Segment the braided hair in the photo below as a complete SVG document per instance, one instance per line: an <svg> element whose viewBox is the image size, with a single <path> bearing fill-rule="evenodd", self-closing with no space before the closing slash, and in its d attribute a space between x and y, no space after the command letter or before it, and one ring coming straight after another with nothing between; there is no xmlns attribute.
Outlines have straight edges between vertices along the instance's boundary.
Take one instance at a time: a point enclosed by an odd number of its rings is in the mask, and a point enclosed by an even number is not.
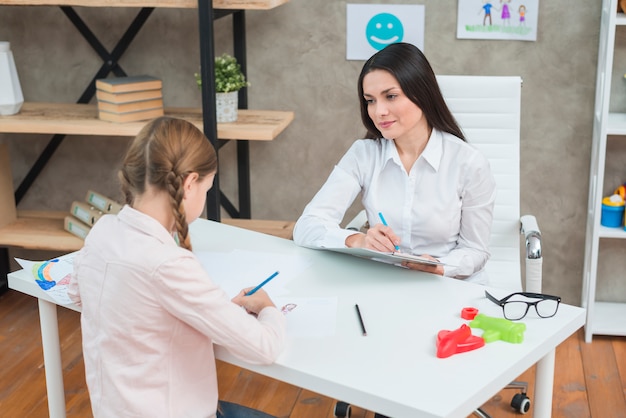
<svg viewBox="0 0 626 418"><path fill-rule="evenodd" d="M184 204L184 181L189 174L197 172L200 181L217 170L217 158L215 150L204 134L190 122L172 117L159 117L146 124L132 142L123 160L123 164L119 174L121 188L127 204L132 205L135 197L144 193L147 185L168 193L174 218L178 241L181 247L191 250L191 244L188 234L188 224L186 220Z"/></svg>

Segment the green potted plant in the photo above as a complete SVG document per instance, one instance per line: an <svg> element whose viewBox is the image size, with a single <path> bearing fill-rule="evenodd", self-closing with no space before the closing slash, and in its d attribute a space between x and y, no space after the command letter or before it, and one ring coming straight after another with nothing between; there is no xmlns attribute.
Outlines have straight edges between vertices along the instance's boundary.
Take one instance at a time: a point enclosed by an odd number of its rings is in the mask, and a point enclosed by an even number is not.
<svg viewBox="0 0 626 418"><path fill-rule="evenodd" d="M221 123L236 121L237 117L238 101L238 91L242 88L246 87L250 85L246 79L236 58L225 53L220 56L215 58L214 72L215 76L216 100L216 106L217 122ZM194 73L199 89L202 85L202 81L199 73Z"/></svg>

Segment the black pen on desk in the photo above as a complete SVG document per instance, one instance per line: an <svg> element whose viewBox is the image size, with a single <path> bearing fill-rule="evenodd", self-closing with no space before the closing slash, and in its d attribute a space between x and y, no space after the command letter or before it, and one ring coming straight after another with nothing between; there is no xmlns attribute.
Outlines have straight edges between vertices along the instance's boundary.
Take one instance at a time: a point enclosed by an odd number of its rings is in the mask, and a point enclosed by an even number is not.
<svg viewBox="0 0 626 418"><path fill-rule="evenodd" d="M363 336L367 336L367 333L362 316L358 304L355 304L355 306L358 318L362 331Z"/></svg>
<svg viewBox="0 0 626 418"><path fill-rule="evenodd" d="M249 296L255 293L271 280L279 274L279 271L276 271L261 283L254 288L248 292L247 291L246 296Z"/></svg>
<svg viewBox="0 0 626 418"><path fill-rule="evenodd" d="M381 221L384 226L388 226L387 222L382 213L383 212L379 212L378 214ZM399 251L400 247L398 245L394 245L395 250L398 251Z"/></svg>

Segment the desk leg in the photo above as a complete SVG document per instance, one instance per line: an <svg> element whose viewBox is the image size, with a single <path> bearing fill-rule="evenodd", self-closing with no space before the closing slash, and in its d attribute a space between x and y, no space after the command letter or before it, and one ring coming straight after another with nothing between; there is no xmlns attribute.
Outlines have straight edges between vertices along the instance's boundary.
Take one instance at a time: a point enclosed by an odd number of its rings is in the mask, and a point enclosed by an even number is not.
<svg viewBox="0 0 626 418"><path fill-rule="evenodd" d="M534 403L534 418L550 418L552 413L552 402L554 379L555 355L555 349L553 349L537 363L535 380Z"/></svg>
<svg viewBox="0 0 626 418"><path fill-rule="evenodd" d="M66 418L64 387L62 370L61 351L58 328L56 304L47 301L42 299L38 299L44 361L49 413L50 418Z"/></svg>
<svg viewBox="0 0 626 418"><path fill-rule="evenodd" d="M10 272L10 262L8 248L0 248L0 294L1 294L8 290L8 278L7 276Z"/></svg>

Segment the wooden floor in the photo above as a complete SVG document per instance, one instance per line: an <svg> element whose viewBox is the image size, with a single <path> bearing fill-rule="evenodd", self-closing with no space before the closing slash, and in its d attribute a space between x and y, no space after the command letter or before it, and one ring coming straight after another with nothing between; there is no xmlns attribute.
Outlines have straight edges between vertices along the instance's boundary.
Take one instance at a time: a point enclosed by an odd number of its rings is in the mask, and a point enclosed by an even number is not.
<svg viewBox="0 0 626 418"><path fill-rule="evenodd" d="M585 344L581 330L557 347L553 414L553 418L626 418L626 337L595 337L593 343ZM35 418L48 416L47 400L37 305L36 299L11 290L0 296L0 417ZM278 417L307 418L333 418L334 400L218 361L218 370L221 398L259 409ZM90 404L84 378L84 370L80 338L79 313L58 307L67 410L67 417L91 417ZM495 418L518 417L508 405L515 391L503 390L483 408ZM373 418L375 413L352 407L352 418ZM531 382L534 377L534 368L520 376L520 380ZM533 389L531 384L528 392L532 401Z"/></svg>

